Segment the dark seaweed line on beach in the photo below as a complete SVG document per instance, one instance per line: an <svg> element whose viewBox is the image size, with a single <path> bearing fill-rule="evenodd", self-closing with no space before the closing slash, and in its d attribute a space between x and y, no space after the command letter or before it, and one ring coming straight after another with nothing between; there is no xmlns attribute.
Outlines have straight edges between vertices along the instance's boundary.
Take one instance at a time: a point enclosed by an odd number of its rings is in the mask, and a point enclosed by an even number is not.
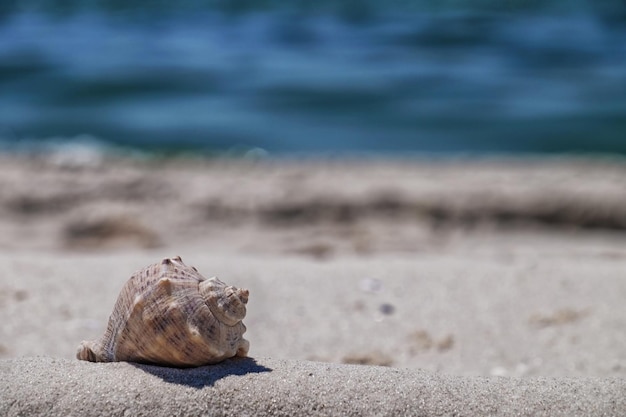
<svg viewBox="0 0 626 417"><path fill-rule="evenodd" d="M532 225L548 228L561 229L591 229L621 231L626 230L626 213L622 204L588 199L558 198L515 203L506 200L488 199L480 202L461 204L452 200L444 201L425 200L421 201L410 201L392 198L376 198L363 202L325 198L308 201L280 203L248 210L237 207L230 207L217 203L208 203L205 208L209 219L214 220L229 218L256 217L260 222L275 226L299 226L307 224L333 223L342 224L354 223L365 218L377 218L390 221L400 219L406 220L425 221L435 228L442 227L456 227L471 228L489 224L505 227L527 226Z"/></svg>

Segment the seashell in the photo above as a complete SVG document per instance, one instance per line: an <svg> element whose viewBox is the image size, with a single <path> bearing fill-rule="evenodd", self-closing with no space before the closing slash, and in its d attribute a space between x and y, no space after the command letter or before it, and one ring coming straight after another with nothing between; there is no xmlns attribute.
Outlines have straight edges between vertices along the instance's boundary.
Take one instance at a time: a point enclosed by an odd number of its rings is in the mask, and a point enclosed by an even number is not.
<svg viewBox="0 0 626 417"><path fill-rule="evenodd" d="M195 267L186 266L180 257L162 259L160 263L149 266L133 274L123 287L110 318L104 335L96 341L82 341L77 351L77 359L95 362L125 361L184 367L212 364L234 356L246 356L249 349L249 342L241 336L247 330L241 319L245 317L249 291L228 286L215 277L207 279L200 274Z"/></svg>

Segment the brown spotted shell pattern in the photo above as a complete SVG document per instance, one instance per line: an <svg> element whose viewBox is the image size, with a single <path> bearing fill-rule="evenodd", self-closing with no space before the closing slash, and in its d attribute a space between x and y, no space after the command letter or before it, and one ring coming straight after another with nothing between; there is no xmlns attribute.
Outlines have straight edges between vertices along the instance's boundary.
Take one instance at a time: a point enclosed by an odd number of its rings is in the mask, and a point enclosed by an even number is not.
<svg viewBox="0 0 626 417"><path fill-rule="evenodd" d="M249 348L249 342L242 337L247 328L241 321L245 317L249 291L228 286L215 277L206 279L193 267L186 266L180 257L162 259L160 263L149 266L133 274L123 287L110 317L106 331L100 339L93 341L83 341L77 349L77 359L95 362L125 361L183 367L199 366L216 363L234 356L246 356Z"/></svg>

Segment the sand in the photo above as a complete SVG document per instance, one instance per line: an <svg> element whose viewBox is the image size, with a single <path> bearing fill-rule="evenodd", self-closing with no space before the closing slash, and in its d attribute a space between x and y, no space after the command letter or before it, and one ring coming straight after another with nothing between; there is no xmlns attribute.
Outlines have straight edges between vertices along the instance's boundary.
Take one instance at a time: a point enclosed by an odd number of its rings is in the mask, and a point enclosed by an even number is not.
<svg viewBox="0 0 626 417"><path fill-rule="evenodd" d="M38 357L0 361L0 374L7 383L0 386L0 414L7 416L30 415L97 416L128 415L167 416L212 415L220 416L267 415L346 415L469 416L482 415L505 416L564 416L581 415L614 416L622 414L626 407L626 380L618 378L597 379L589 378L567 379L545 378L524 379L463 377L431 373L423 371L368 366L328 364L317 362L271 359L256 359L230 360L218 365L185 370L125 363L97 364L60 359Z"/></svg>
<svg viewBox="0 0 626 417"><path fill-rule="evenodd" d="M271 414L294 415L615 415L626 414L626 268L625 165L620 161L551 160L363 161L140 161L99 159L79 162L39 157L4 158L0 163L0 350L0 415L220 415ZM217 275L227 283L251 289L247 319L251 359L189 371L129 364L89 364L72 359L79 341L100 336L121 286L132 272L163 257L178 255L207 276Z"/></svg>

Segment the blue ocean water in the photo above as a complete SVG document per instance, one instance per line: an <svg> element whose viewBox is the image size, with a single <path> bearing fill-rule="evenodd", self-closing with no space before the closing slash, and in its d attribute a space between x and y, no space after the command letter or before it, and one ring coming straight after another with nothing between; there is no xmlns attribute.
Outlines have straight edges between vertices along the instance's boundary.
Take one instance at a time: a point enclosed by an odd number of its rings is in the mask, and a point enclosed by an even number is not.
<svg viewBox="0 0 626 417"><path fill-rule="evenodd" d="M278 2L209 2L189 1L147 6L147 2L85 1L7 2L0 6L0 149L21 150L78 142L119 149L163 152L234 153L255 149L272 154L299 153L509 153L602 152L626 154L626 3L617 1L595 2L450 1L394 2L352 1L292 3L287 7Z"/></svg>

